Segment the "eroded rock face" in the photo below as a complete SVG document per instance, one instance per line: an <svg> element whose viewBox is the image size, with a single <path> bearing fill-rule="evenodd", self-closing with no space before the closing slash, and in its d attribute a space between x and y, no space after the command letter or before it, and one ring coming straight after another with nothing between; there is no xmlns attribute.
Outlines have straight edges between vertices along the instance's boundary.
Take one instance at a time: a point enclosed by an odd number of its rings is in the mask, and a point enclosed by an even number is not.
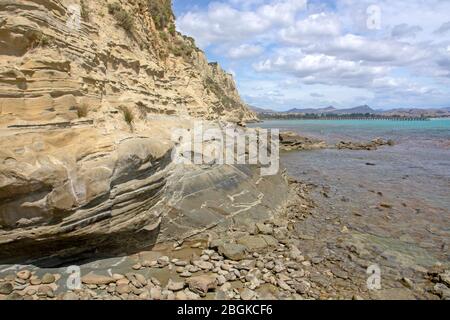
<svg viewBox="0 0 450 320"><path fill-rule="evenodd" d="M25 259L55 258L55 263L94 252L125 252L129 249L149 246L159 241L178 240L208 229L238 223L240 219L267 219L284 200L282 189L288 186L281 175L261 178L258 168L241 165L188 166L173 164L171 156L174 146L171 136L175 129L192 127L195 119L239 123L257 119L240 99L233 78L217 65L208 63L203 53L195 47L193 40L170 31L171 16L167 26L157 29L146 0L117 1L134 19L133 29L127 30L119 25L104 2L84 1L83 7L89 14L84 14L79 29L70 28L67 23L71 1L45 0L3 1L0 7L0 262L19 262ZM155 1L156 5L167 5L167 1Z"/></svg>

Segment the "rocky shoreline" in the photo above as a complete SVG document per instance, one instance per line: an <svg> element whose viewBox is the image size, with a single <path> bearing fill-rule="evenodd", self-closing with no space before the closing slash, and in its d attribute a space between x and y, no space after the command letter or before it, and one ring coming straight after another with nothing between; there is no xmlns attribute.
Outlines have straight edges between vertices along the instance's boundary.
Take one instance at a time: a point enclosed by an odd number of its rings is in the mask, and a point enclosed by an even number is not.
<svg viewBox="0 0 450 320"><path fill-rule="evenodd" d="M380 147L387 146L393 147L395 143L393 140L385 140L381 138L377 138L367 142L340 141L334 145L328 145L324 140L317 139L301 136L298 133L290 131L280 132L280 149L284 151L307 151L325 149L351 150L364 150L371 151L376 150Z"/></svg>
<svg viewBox="0 0 450 320"><path fill-rule="evenodd" d="M345 226L337 226L339 235L335 239L335 245L310 253L319 235L302 231L309 219L315 219L312 209L316 206L309 198L310 187L291 179L289 201L283 210L276 216L263 222L231 226L226 232L214 229L185 240L181 243L168 242L156 246L150 251L145 251L116 260L96 261L81 265L81 288L72 290L67 288L67 274L64 268L47 270L33 269L22 266L20 272L0 272L0 299L27 300L186 300L209 299L229 300L316 299L450 299L450 271L438 266L422 271L425 283L416 283L406 277L382 279L389 289L370 291L366 285L366 272L369 262L364 259L365 253L356 247L346 245L345 239L349 232Z"/></svg>

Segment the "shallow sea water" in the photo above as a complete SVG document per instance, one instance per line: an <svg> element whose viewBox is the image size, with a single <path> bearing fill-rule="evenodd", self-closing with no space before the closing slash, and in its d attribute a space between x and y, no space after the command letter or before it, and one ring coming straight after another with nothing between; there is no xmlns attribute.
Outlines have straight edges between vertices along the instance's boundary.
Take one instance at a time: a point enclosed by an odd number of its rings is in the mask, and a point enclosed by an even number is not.
<svg viewBox="0 0 450 320"><path fill-rule="evenodd" d="M334 221L349 229L354 241L370 247L388 260L392 259L391 265L400 269L413 265L427 268L437 263L450 265L450 119L424 121L354 120L338 120L332 121L308 120L269 121L253 125L257 127L295 131L302 135L322 139L331 144L341 140L348 141L368 141L378 137L392 139L397 143L394 147L383 147L376 151L327 150L281 153L282 166L286 167L290 175L315 186L313 197L317 204L317 211L327 215L327 221Z"/></svg>

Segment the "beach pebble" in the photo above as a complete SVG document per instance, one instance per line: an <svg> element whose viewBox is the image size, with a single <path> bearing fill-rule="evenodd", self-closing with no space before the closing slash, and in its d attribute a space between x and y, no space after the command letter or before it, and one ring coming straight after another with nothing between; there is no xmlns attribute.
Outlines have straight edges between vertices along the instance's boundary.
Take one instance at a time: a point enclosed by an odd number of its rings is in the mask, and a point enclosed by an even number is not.
<svg viewBox="0 0 450 320"><path fill-rule="evenodd" d="M54 275L49 273L45 273L41 280L42 285L43 284L50 284L56 281L56 279Z"/></svg>
<svg viewBox="0 0 450 320"><path fill-rule="evenodd" d="M17 273L17 278L18 278L22 280L28 280L31 276L31 272L28 270L22 270Z"/></svg>

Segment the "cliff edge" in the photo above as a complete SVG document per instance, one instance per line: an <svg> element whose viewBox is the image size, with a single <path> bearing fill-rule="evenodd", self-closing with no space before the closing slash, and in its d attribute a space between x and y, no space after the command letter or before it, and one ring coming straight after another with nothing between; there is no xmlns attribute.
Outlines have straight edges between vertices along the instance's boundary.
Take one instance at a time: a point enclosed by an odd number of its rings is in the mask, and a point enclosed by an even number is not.
<svg viewBox="0 0 450 320"><path fill-rule="evenodd" d="M0 261L5 262L54 256L59 259L84 253L145 246L170 239L180 239L215 226L236 223L237 219L264 219L273 214L285 199L282 191L289 187L281 174L261 178L257 166L215 165L206 167L174 164L170 158L175 146L170 137L175 128L192 128L194 121L200 119L222 126L232 126L254 120L255 116L240 99L233 77L214 63L208 63L204 53L197 48L193 39L176 33L170 0L93 1L33 0L0 0Z"/></svg>

